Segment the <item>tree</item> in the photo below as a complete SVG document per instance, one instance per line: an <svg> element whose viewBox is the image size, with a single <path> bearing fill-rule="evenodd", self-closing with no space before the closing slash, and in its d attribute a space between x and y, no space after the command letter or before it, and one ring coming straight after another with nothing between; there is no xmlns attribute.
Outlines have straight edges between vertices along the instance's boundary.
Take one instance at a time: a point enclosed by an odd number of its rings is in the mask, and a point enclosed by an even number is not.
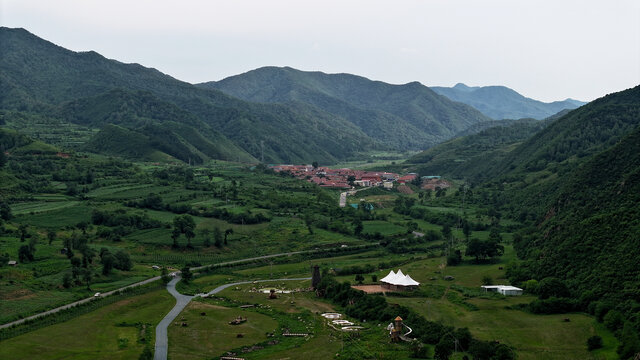
<svg viewBox="0 0 640 360"><path fill-rule="evenodd" d="M537 292L540 299L547 299L551 297L569 297L570 293L568 287L561 280L554 277L547 277L539 282Z"/></svg>
<svg viewBox="0 0 640 360"><path fill-rule="evenodd" d="M214 239L214 245L219 248L222 247L223 241L223 236L221 231L219 227L214 227L213 233Z"/></svg>
<svg viewBox="0 0 640 360"><path fill-rule="evenodd" d="M27 234L28 226L25 224L21 224L18 229L20 234L20 242L24 242L27 236Z"/></svg>
<svg viewBox="0 0 640 360"><path fill-rule="evenodd" d="M20 262L29 262L34 260L34 254L29 245L21 245L18 251L18 255Z"/></svg>
<svg viewBox="0 0 640 360"><path fill-rule="evenodd" d="M493 226L490 231L489 238L491 240L498 243L502 241L502 237L497 226Z"/></svg>
<svg viewBox="0 0 640 360"><path fill-rule="evenodd" d="M356 236L360 236L363 230L363 225L362 221L358 218L356 218L353 223L354 225L354 235Z"/></svg>
<svg viewBox="0 0 640 360"><path fill-rule="evenodd" d="M86 234L86 231L88 227L88 223L86 221L82 221L77 224L76 227L77 228L82 231L83 234Z"/></svg>
<svg viewBox="0 0 640 360"><path fill-rule="evenodd" d="M9 205L8 204L4 202L0 202L0 218L2 218L4 220L10 220L12 217L11 209Z"/></svg>
<svg viewBox="0 0 640 360"><path fill-rule="evenodd" d="M48 243L50 246L55 239L56 239L57 235L57 233L53 230L49 230L47 234L48 242Z"/></svg>
<svg viewBox="0 0 640 360"><path fill-rule="evenodd" d="M188 284L192 279L193 277L193 275L188 266L186 266L181 269L181 275L184 282Z"/></svg>
<svg viewBox="0 0 640 360"><path fill-rule="evenodd" d="M451 228L448 224L444 224L441 231L444 239L446 241L450 239L452 234Z"/></svg>
<svg viewBox="0 0 640 360"><path fill-rule="evenodd" d="M205 228L200 231L200 234L203 239L203 245L206 247L210 247L211 243L210 238L210 230Z"/></svg>
<svg viewBox="0 0 640 360"><path fill-rule="evenodd" d="M603 347L602 337L595 335L588 338L587 343L587 347L589 351L592 351Z"/></svg>
<svg viewBox="0 0 640 360"><path fill-rule="evenodd" d="M102 274L106 276L110 274L111 270L113 269L116 264L117 260L111 253L107 251L107 252L102 255L101 256L101 261L103 266L102 270Z"/></svg>
<svg viewBox="0 0 640 360"><path fill-rule="evenodd" d="M64 288L70 288L72 284L72 278L70 274L69 273L65 273L63 277L63 282L62 284Z"/></svg>
<svg viewBox="0 0 640 360"><path fill-rule="evenodd" d="M8 158L5 153L4 149L1 149L0 147L0 169L1 169L5 166L8 161Z"/></svg>
<svg viewBox="0 0 640 360"><path fill-rule="evenodd" d="M168 273L168 272L167 268L163 266L161 272L161 279L162 281L165 286L170 282L171 278Z"/></svg>
<svg viewBox="0 0 640 360"><path fill-rule="evenodd" d="M468 241L467 248L465 252L465 256L472 256L476 258L476 262L489 258L500 256L504 253L504 247L496 242L489 240L482 241L476 238L472 238L472 239Z"/></svg>
<svg viewBox="0 0 640 360"><path fill-rule="evenodd" d="M91 291L90 284L93 279L93 273L91 269L92 268L84 268L82 272L82 278L86 285L88 291Z"/></svg>
<svg viewBox="0 0 640 360"><path fill-rule="evenodd" d="M435 359L443 360L447 360L453 352L455 347L454 340L449 337L442 337L438 343L435 347L434 355Z"/></svg>
<svg viewBox="0 0 640 360"><path fill-rule="evenodd" d="M129 254L123 250L118 250L115 254L116 261L114 265L115 268L120 270L127 271L131 270L133 266Z"/></svg>
<svg viewBox="0 0 640 360"><path fill-rule="evenodd" d="M151 350L149 346L145 346L145 347L138 360L153 360L153 353Z"/></svg>
<svg viewBox="0 0 640 360"><path fill-rule="evenodd" d="M178 241L177 241L180 235L181 234L179 229L177 228L175 228L172 230L171 237L173 241L172 248L174 248L174 249L179 247Z"/></svg>
<svg viewBox="0 0 640 360"><path fill-rule="evenodd" d="M455 266L459 265L462 261L462 255L460 250L456 249L455 251L447 256L447 265L450 266Z"/></svg>
<svg viewBox="0 0 640 360"><path fill-rule="evenodd" d="M226 245L228 244L227 239L229 234L230 235L234 233L234 232L232 228L229 228L225 230L224 235L224 245Z"/></svg>
<svg viewBox="0 0 640 360"><path fill-rule="evenodd" d="M364 278L362 274L358 274L355 276L355 280L358 284L362 284L364 280Z"/></svg>
<svg viewBox="0 0 640 360"><path fill-rule="evenodd" d="M319 168L318 167L318 163L317 161L313 161L312 163L312 167L315 169Z"/></svg>
<svg viewBox="0 0 640 360"><path fill-rule="evenodd" d="M622 333L620 337L621 343L618 348L616 352L620 355L620 359L630 359L636 354L640 351L640 340L638 334L633 325L630 321L626 321L623 327Z"/></svg>
<svg viewBox="0 0 640 360"><path fill-rule="evenodd" d="M493 285L493 280L491 276L487 275L484 275L482 279L482 284L485 285Z"/></svg>
<svg viewBox="0 0 640 360"><path fill-rule="evenodd" d="M187 239L187 248L193 248L191 241L195 236L194 230L190 228L186 228L184 234L185 232L185 236Z"/></svg>
<svg viewBox="0 0 640 360"><path fill-rule="evenodd" d="M463 232L467 241L469 241L470 236L472 232L472 231L471 227L469 223L466 219L464 220L463 221Z"/></svg>
<svg viewBox="0 0 640 360"><path fill-rule="evenodd" d="M371 279L373 283L377 282L377 275L373 274L372 276L371 274Z"/></svg>

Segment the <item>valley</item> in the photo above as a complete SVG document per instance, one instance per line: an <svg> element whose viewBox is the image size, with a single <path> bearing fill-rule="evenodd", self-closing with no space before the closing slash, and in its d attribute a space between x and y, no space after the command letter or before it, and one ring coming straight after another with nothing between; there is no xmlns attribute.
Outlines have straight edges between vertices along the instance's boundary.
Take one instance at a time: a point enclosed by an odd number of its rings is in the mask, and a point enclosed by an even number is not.
<svg viewBox="0 0 640 360"><path fill-rule="evenodd" d="M570 99L549 103L530 99L506 87L428 87L416 81L396 85L356 75L267 66L215 81L188 83L146 66L109 59L94 51L79 52L60 47L21 28L0 27L0 359L420 359L457 360L610 359L637 360L640 355L640 123L640 85L584 102Z"/></svg>

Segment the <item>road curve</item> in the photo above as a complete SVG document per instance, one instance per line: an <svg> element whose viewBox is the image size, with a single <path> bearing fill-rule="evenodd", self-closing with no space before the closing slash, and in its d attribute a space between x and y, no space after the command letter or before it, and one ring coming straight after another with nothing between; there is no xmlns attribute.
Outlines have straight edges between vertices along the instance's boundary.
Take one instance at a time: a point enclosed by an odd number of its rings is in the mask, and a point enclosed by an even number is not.
<svg viewBox="0 0 640 360"><path fill-rule="evenodd" d="M56 308L11 322L0 325L0 329L5 328L24 323L25 321L52 314L95 299L93 295L92 297L87 298L64 305ZM213 264L190 268L190 270L195 271L203 269L211 266L232 264L244 262L275 257L292 255L306 253L312 253L318 250L301 250L303 251L298 251L274 254L242 259ZM101 293L100 297L105 297L122 290L147 284L161 279L160 275L151 278L110 291Z"/></svg>
<svg viewBox="0 0 640 360"><path fill-rule="evenodd" d="M230 283L219 286L205 294L198 294L195 296L189 296L180 294L175 288L176 283L182 278L176 277L169 282L166 289L175 297L177 301L174 307L161 321L156 328L156 336L154 356L154 360L166 360L168 355L168 327L173 321L177 317L193 298L198 296L215 294L225 289L233 286L258 282L289 281L293 281L310 280L310 277L300 278L276 279L271 279L251 281L246 281Z"/></svg>

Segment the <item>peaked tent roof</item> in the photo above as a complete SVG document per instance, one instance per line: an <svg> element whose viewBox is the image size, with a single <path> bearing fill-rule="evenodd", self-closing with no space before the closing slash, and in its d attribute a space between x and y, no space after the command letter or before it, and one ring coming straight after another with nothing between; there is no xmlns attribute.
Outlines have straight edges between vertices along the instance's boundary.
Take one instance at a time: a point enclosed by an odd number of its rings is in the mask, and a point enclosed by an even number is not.
<svg viewBox="0 0 640 360"><path fill-rule="evenodd" d="M400 269L395 274L392 269L389 274L385 277L379 281L387 283L394 285L411 286L418 286L421 284L414 280L408 275L404 275Z"/></svg>
<svg viewBox="0 0 640 360"><path fill-rule="evenodd" d="M389 274L385 277L380 280L382 282L392 282L396 275L392 269Z"/></svg>

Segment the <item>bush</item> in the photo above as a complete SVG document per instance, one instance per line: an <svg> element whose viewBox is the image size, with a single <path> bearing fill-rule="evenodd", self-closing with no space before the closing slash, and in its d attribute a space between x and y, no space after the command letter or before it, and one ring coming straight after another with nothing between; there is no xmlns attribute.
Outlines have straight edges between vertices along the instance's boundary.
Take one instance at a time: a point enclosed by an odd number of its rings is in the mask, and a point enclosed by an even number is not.
<svg viewBox="0 0 640 360"><path fill-rule="evenodd" d="M555 314L571 312L577 310L577 305L575 300L567 298L560 298L552 297L547 299L541 300L535 300L529 304L529 309L532 313L537 314Z"/></svg>
<svg viewBox="0 0 640 360"><path fill-rule="evenodd" d="M587 341L587 347L589 351L595 350L603 347L603 343L601 337L597 335L593 336L591 336Z"/></svg>

